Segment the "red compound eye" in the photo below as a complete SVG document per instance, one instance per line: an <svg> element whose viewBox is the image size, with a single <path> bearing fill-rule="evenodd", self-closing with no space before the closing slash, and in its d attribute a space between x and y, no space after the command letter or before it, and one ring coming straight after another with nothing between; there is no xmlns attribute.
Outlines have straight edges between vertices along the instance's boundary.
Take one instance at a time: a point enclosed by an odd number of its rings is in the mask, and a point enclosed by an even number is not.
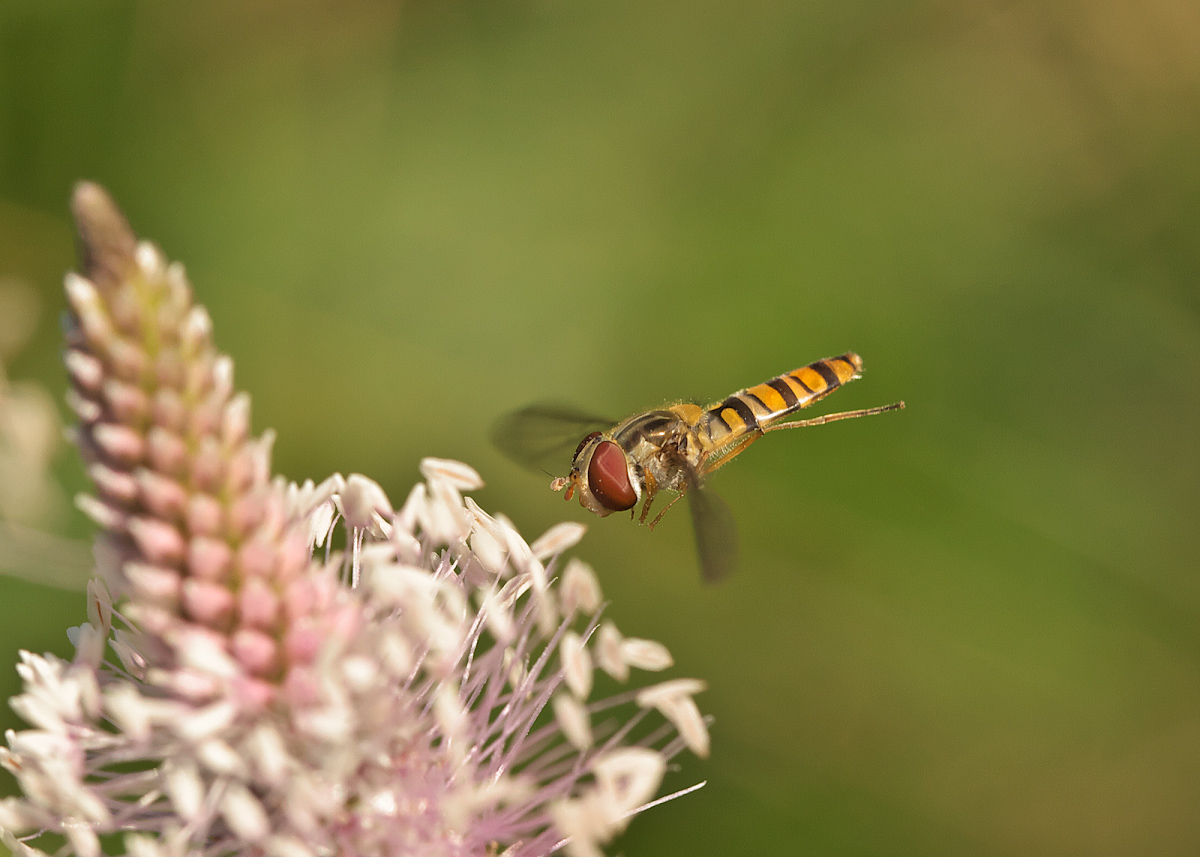
<svg viewBox="0 0 1200 857"><path fill-rule="evenodd" d="M638 498L629 478L625 454L617 444L611 441L601 441L596 447L588 467L588 486L592 494L602 507L611 511L622 511L634 507Z"/></svg>

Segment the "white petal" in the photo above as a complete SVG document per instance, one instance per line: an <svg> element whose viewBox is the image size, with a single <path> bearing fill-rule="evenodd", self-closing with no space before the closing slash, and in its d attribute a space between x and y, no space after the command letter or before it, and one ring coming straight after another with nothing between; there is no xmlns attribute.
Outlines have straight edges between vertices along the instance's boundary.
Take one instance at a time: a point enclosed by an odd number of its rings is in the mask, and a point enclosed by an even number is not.
<svg viewBox="0 0 1200 857"><path fill-rule="evenodd" d="M673 697L658 704L658 709L670 720L693 753L702 758L706 758L710 751L710 740L707 728L695 702L690 696Z"/></svg>
<svg viewBox="0 0 1200 857"><path fill-rule="evenodd" d="M622 657L621 646L623 638L616 626L610 621L606 621L600 627L595 645L595 655L597 663L607 674L618 681L623 682L627 681L629 676L629 666Z"/></svg>
<svg viewBox="0 0 1200 857"><path fill-rule="evenodd" d="M571 615L576 608L587 614L595 613L602 601L602 593L595 572L588 564L572 556L568 563L559 586L561 607L564 614Z"/></svg>
<svg viewBox="0 0 1200 857"><path fill-rule="evenodd" d="M143 744L149 739L151 726L151 708L131 683L121 683L109 689L105 694L105 709L115 726L136 743Z"/></svg>
<svg viewBox="0 0 1200 857"><path fill-rule="evenodd" d="M444 734L448 737L456 737L461 735L465 729L467 722L467 715L459 701L457 688L451 682L445 682L438 687L434 700L433 710L435 719Z"/></svg>
<svg viewBox="0 0 1200 857"><path fill-rule="evenodd" d="M0 800L0 829L9 830L19 834L49 826L55 823L53 816L44 809L14 797L8 797Z"/></svg>
<svg viewBox="0 0 1200 857"><path fill-rule="evenodd" d="M659 752L644 747L624 747L606 754L594 762L593 767L599 790L605 797L613 801L614 809L619 813L618 818L623 818L651 799L658 788L666 769L666 760Z"/></svg>
<svg viewBox="0 0 1200 857"><path fill-rule="evenodd" d="M200 744L195 751L196 758L206 769L217 775L244 778L247 774L246 766L240 755L233 750L226 742L215 739L208 739Z"/></svg>
<svg viewBox="0 0 1200 857"><path fill-rule="evenodd" d="M584 706L571 695L559 693L554 696L552 703L556 720L562 732L569 742L579 750L585 750L592 745L592 737L589 714Z"/></svg>
<svg viewBox="0 0 1200 857"><path fill-rule="evenodd" d="M232 702L218 702L203 708L194 710L174 725L174 732L186 740L197 742L216 735L228 729L236 719L237 710Z"/></svg>
<svg viewBox="0 0 1200 857"><path fill-rule="evenodd" d="M591 692L593 677L593 668L590 655L579 634L569 631L564 634L560 643L560 653L565 683L580 701L586 699Z"/></svg>
<svg viewBox="0 0 1200 857"><path fill-rule="evenodd" d="M420 461L420 470L424 477L431 482L439 480L446 482L461 491L472 491L483 487L484 483L478 472L466 464L453 460L428 457Z"/></svg>
<svg viewBox="0 0 1200 857"><path fill-rule="evenodd" d="M595 801L573 800L562 800L550 805L549 812L555 827L567 839L565 850L570 857L605 857L598 844L607 840L607 821L594 809Z"/></svg>
<svg viewBox="0 0 1200 857"><path fill-rule="evenodd" d="M669 668L675 662L666 647L656 641L636 638L626 638L621 644L620 650L622 660L631 667L648 671L659 671Z"/></svg>
<svg viewBox="0 0 1200 857"><path fill-rule="evenodd" d="M313 857L314 853L299 839L292 836L272 836L264 844L265 853L271 857Z"/></svg>
<svg viewBox="0 0 1200 857"><path fill-rule="evenodd" d="M337 510L335 503L331 500L326 500L317 506L309 517L309 542L318 547L322 547L332 530L333 520Z"/></svg>
<svg viewBox="0 0 1200 857"><path fill-rule="evenodd" d="M100 857L101 852L99 838L90 825L75 819L65 819L62 825L63 830L73 849L73 853L81 857Z"/></svg>
<svg viewBox="0 0 1200 857"><path fill-rule="evenodd" d="M390 518L393 513L391 505L383 489L374 481L360 474L351 474L346 480L346 485L341 495L342 508L348 523L354 528L370 528L374 523L374 513Z"/></svg>
<svg viewBox="0 0 1200 857"><path fill-rule="evenodd" d="M491 587L484 591L481 599L480 610L489 630L496 639L504 645L515 637L515 629L513 619L504 601L498 597L495 587Z"/></svg>
<svg viewBox="0 0 1200 857"><path fill-rule="evenodd" d="M257 726L246 740L246 752L259 776L268 784L277 787L283 783L293 763L280 734L273 726L264 723Z"/></svg>
<svg viewBox="0 0 1200 857"><path fill-rule="evenodd" d="M704 682L693 679L678 679L661 683L640 691L636 697L637 703L643 707L655 707L673 724L690 749L701 758L709 754L709 736L701 714L691 696L705 688Z"/></svg>
<svg viewBox="0 0 1200 857"><path fill-rule="evenodd" d="M126 835L124 842L127 857L164 857L164 852L155 838L148 835L131 833Z"/></svg>
<svg viewBox="0 0 1200 857"><path fill-rule="evenodd" d="M550 528L531 545L530 549L534 556L540 560L544 561L575 545L581 540L587 529L585 524L567 521L556 524Z"/></svg>
<svg viewBox="0 0 1200 857"><path fill-rule="evenodd" d="M353 655L343 659L341 666L343 676L349 688L356 692L362 693L369 689L374 683L378 675L378 670L374 660L363 655Z"/></svg>
<svg viewBox="0 0 1200 857"><path fill-rule="evenodd" d="M261 804L246 787L238 783L230 783L221 801L220 812L233 832L247 843L255 843L265 838L271 832L270 823L267 815Z"/></svg>
<svg viewBox="0 0 1200 857"><path fill-rule="evenodd" d="M650 686L639 691L636 698L637 704L643 707L655 707L663 700L679 696L689 696L704 691L707 686L705 682L697 679L685 678L681 679L674 679Z"/></svg>
<svg viewBox="0 0 1200 857"><path fill-rule="evenodd" d="M477 560L493 575L500 575L505 567L507 555L498 538L486 529L476 526L471 535L470 540L471 550Z"/></svg>
<svg viewBox="0 0 1200 857"><path fill-rule="evenodd" d="M187 822L195 821L199 816L204 800L205 786L194 764L189 761L167 761L162 767L164 778L164 788L178 814Z"/></svg>

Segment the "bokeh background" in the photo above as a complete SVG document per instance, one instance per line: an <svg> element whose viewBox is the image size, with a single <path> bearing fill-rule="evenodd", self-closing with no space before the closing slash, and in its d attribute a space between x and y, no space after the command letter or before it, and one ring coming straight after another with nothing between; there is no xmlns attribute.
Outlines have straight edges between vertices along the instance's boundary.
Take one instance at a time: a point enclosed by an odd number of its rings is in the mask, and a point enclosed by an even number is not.
<svg viewBox="0 0 1200 857"><path fill-rule="evenodd" d="M60 394L66 382L58 363L61 274L74 262L66 199L79 177L105 183L141 233L184 262L254 403L256 428L277 428L276 466L292 479L365 471L401 501L426 454L466 459L486 476L481 505L510 515L530 538L563 517L593 525L577 552L596 566L620 628L667 643L682 674L708 678L700 706L715 717L711 760L684 758L668 785L708 787L639 818L614 850L627 855L1195 855L1200 844L1200 6L1191 0L1010 2L438 0L162 3L125 0L0 1L0 275L40 296L41 321L7 373ZM594 520L489 448L488 427L504 411L551 396L617 416L682 397L710 401L806 362L853 348L865 357L866 375L826 403L828 411L908 400L906 412L769 437L712 480L738 517L744 551L739 574L716 589L699 584L686 512L673 512L654 534L620 519ZM0 665L21 647L69 653L64 628L83 619L82 595L9 577L0 580ZM87 524L61 500L35 526L65 539L86 539ZM64 498L85 487L79 464L63 449L52 468ZM16 674L0 666L0 695L15 692Z"/></svg>

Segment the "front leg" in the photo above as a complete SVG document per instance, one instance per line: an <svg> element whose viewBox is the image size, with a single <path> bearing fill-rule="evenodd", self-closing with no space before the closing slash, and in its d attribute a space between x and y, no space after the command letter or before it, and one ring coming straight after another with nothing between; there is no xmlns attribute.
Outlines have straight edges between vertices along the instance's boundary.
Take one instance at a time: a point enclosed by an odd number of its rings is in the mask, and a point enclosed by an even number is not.
<svg viewBox="0 0 1200 857"><path fill-rule="evenodd" d="M644 471L644 483L645 499L638 522L644 525L654 498L657 492L657 484L653 475L649 471ZM631 509L631 521L633 516L633 509Z"/></svg>

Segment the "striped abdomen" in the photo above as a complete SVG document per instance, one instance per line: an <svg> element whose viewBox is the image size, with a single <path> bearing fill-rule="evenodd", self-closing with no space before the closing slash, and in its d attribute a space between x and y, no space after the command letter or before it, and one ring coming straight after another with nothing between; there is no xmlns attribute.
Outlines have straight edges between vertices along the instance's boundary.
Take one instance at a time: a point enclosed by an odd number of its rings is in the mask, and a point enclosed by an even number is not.
<svg viewBox="0 0 1200 857"><path fill-rule="evenodd" d="M755 429L768 427L800 409L809 406L859 375L862 369L862 359L852 351L840 356L819 360L808 365L776 377L754 387L736 392L723 401L708 408L703 419L714 447L720 447Z"/></svg>

